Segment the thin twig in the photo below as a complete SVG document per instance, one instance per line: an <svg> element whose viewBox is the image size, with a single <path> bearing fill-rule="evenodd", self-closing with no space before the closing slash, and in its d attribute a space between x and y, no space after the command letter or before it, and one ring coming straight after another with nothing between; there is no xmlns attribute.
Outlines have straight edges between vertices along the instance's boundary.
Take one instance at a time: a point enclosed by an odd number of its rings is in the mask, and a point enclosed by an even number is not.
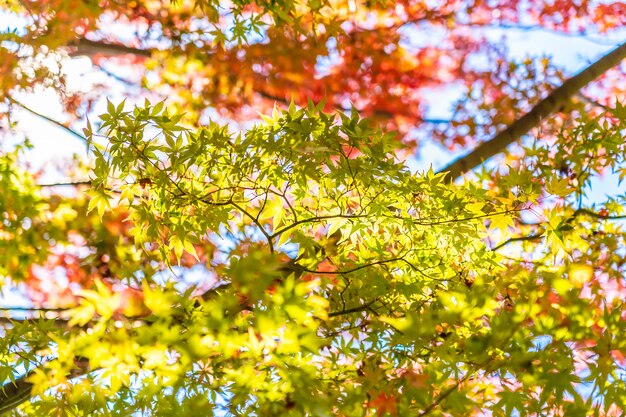
<svg viewBox="0 0 626 417"><path fill-rule="evenodd" d="M492 248L492 251L496 251L505 246L511 243L519 241L527 241L538 240L544 237L544 233L537 233L539 234L534 234L526 236L523 236L511 238L499 244Z"/></svg>
<svg viewBox="0 0 626 417"><path fill-rule="evenodd" d="M8 101L18 106L36 116L51 123L78 138L87 144L87 139L81 134L60 122L49 117L32 109L21 102L15 99L10 96L7 96Z"/></svg>

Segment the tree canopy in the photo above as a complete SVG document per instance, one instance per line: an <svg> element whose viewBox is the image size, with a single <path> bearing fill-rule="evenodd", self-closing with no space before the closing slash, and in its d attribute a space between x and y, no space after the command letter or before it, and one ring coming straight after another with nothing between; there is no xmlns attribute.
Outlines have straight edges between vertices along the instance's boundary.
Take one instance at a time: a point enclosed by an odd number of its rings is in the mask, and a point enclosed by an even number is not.
<svg viewBox="0 0 626 417"><path fill-rule="evenodd" d="M0 153L0 251L1 303L0 414L16 416L534 416L618 416L626 412L625 194L609 189L601 202L589 195L599 176L626 177L625 42L617 41L626 19L626 3L583 0L522 1L316 0L301 1L8 0L0 7L8 28L0 32L0 92L3 142ZM541 53L517 60L504 41L487 35L489 31L541 31L605 44L606 53L574 74ZM56 142L82 140L87 151L52 168L28 162L38 151L18 121L25 112L46 121ZM411 155L423 155L431 142L462 155L440 170L411 170ZM64 108L63 119L55 119L23 99L52 91ZM458 96L449 119L430 118L439 96L453 90ZM90 73L78 79L66 67L87 56Z"/></svg>

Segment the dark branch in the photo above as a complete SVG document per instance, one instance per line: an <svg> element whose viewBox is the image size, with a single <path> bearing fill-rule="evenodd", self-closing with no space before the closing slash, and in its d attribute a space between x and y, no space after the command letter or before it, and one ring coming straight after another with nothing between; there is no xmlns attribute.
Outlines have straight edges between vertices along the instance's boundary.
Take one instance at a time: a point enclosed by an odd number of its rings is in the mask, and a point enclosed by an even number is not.
<svg viewBox="0 0 626 417"><path fill-rule="evenodd" d="M576 210L572 216L572 218L579 217L577 216L583 215L587 215L591 217L593 217L597 219L610 220L619 220L626 219L626 215L618 215L614 216L607 214L603 214L597 213L587 209L581 208Z"/></svg>
<svg viewBox="0 0 626 417"><path fill-rule="evenodd" d="M592 211L588 209L581 208L576 210L568 220L571 220L583 215L586 215L596 219L603 220L621 220L626 219L626 215L613 215L597 213ZM539 233L511 238L499 244L492 248L493 251L496 251L501 248L511 243L521 241L529 241L542 239L545 233L541 232Z"/></svg>
<svg viewBox="0 0 626 417"><path fill-rule="evenodd" d="M33 384L26 380L32 375L32 372L5 384L0 389L0 415L12 410L30 399Z"/></svg>
<svg viewBox="0 0 626 417"><path fill-rule="evenodd" d="M538 240L542 238L543 238L544 234L542 233L538 233L540 234L534 234L526 236L523 236L511 238L499 244L492 248L492 251L496 251L505 246L511 243L519 241L527 241Z"/></svg>
<svg viewBox="0 0 626 417"><path fill-rule="evenodd" d="M456 391L460 385L468 379L472 374L468 372L464 377L459 380L454 384L447 389L441 392L430 405L425 408L418 416L421 417L425 416L431 413L435 409L439 406L439 404L452 394L452 393Z"/></svg>
<svg viewBox="0 0 626 417"><path fill-rule="evenodd" d="M370 306L375 303L378 299L375 299L370 302L353 308L341 310L342 311L330 312L328 315L329 319L331 317L336 317L350 314L358 312L362 312L370 309Z"/></svg>
<svg viewBox="0 0 626 417"><path fill-rule="evenodd" d="M102 41L94 41L86 39L80 39L69 46L73 49L70 53L70 56L86 56L91 57L97 55L111 56L128 55L132 55L144 57L150 57L153 50L130 47L122 44L114 43L110 43Z"/></svg>
<svg viewBox="0 0 626 417"><path fill-rule="evenodd" d="M505 150L507 146L514 142L533 128L537 127L543 120L559 110L575 95L583 88L626 58L626 43L625 42L576 75L566 81L535 106L527 113L491 139L477 147L467 155L460 158L441 170L439 172L447 172L450 178L454 179L482 164L486 160Z"/></svg>
<svg viewBox="0 0 626 417"><path fill-rule="evenodd" d="M404 259L400 257L377 261L371 263L360 265L350 269L345 270L331 271L322 271L305 268L300 266L296 264L288 264L283 267L285 270L289 270L299 272L304 272L317 274L324 275L341 275L348 274L367 268L378 265L381 265L394 262L401 261Z"/></svg>
<svg viewBox="0 0 626 417"><path fill-rule="evenodd" d="M33 384L27 380L36 372L33 370L18 378L3 385L0 389L0 415L8 412L16 408L21 404L30 400L32 392ZM68 379L74 379L90 372L88 361L83 358L75 358L74 362L75 367L67 376Z"/></svg>
<svg viewBox="0 0 626 417"><path fill-rule="evenodd" d="M89 180L85 180L83 181L70 181L66 182L50 183L38 184L39 187L44 188L54 187L61 186L72 186L91 185L91 181Z"/></svg>
<svg viewBox="0 0 626 417"><path fill-rule="evenodd" d="M69 308L55 308L33 307L24 307L18 306L14 307L10 306L0 306L0 311L9 311L32 312L44 313L49 312L61 312L69 310Z"/></svg>

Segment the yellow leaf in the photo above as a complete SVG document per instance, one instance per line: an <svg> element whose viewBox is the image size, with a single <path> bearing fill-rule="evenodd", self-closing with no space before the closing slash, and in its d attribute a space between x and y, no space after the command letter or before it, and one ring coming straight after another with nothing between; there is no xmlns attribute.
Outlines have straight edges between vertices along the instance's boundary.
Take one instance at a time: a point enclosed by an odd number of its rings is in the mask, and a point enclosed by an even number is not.
<svg viewBox="0 0 626 417"><path fill-rule="evenodd" d="M284 209L281 202L274 199L269 199L265 204L265 206L259 216L259 219L262 220L272 218L274 223L274 227L276 227L278 222L282 221L282 213Z"/></svg>
<svg viewBox="0 0 626 417"><path fill-rule="evenodd" d="M52 223L59 227L62 227L77 217L77 212L73 209L67 204L61 204L55 211L52 219Z"/></svg>
<svg viewBox="0 0 626 417"><path fill-rule="evenodd" d="M569 275L570 281L575 287L580 288L587 282L592 278L594 270L591 266L582 264L572 264L569 269Z"/></svg>
<svg viewBox="0 0 626 417"><path fill-rule="evenodd" d="M506 214L500 214L492 217L491 222L490 229L498 229L502 232L506 232L509 228L514 226L514 222L512 217Z"/></svg>
<svg viewBox="0 0 626 417"><path fill-rule="evenodd" d="M69 311L70 319L68 323L69 326L76 326L74 325L83 326L90 322L95 314L96 310L95 306L89 302L85 302L74 308Z"/></svg>
<svg viewBox="0 0 626 417"><path fill-rule="evenodd" d="M173 250L177 260L178 260L179 264L184 250L184 244L180 239L178 236L174 235L169 240L169 246L170 250Z"/></svg>
<svg viewBox="0 0 626 417"><path fill-rule="evenodd" d="M152 346L146 347L145 351L141 354L144 359L143 367L147 369L153 369L162 367L167 364L167 360L168 360L165 348L162 346L158 345L156 346Z"/></svg>
<svg viewBox="0 0 626 417"><path fill-rule="evenodd" d="M471 213L475 215L480 215L484 214L483 209L485 205L484 203L478 202L473 202L475 203L470 203L466 205L466 209Z"/></svg>
<svg viewBox="0 0 626 417"><path fill-rule="evenodd" d="M553 281L552 285L557 293L558 294L562 295L566 293L572 288L572 284L568 281L564 279L558 278Z"/></svg>
<svg viewBox="0 0 626 417"><path fill-rule="evenodd" d="M98 214L101 219L105 212L110 206L109 197L105 191L96 191L94 192L90 192L91 198L88 205L88 213L95 209L97 209Z"/></svg>
<svg viewBox="0 0 626 417"><path fill-rule="evenodd" d="M129 205L133 203L135 198L135 193L134 195L133 187L129 185L128 185L124 187L123 188L119 198L120 202L127 200Z"/></svg>
<svg viewBox="0 0 626 417"><path fill-rule="evenodd" d="M382 316L378 319L382 322L388 324L394 328L400 331L405 331L410 328L413 323L410 317L395 318L386 316Z"/></svg>
<svg viewBox="0 0 626 417"><path fill-rule="evenodd" d="M346 219L341 218L337 219L329 220L328 225L327 237L331 236L335 232L341 228L346 222Z"/></svg>
<svg viewBox="0 0 626 417"><path fill-rule="evenodd" d="M165 293L159 288L151 289L149 285L144 282L143 287L144 303L148 309L149 309L156 315L165 315L170 312L172 302L169 296Z"/></svg>
<svg viewBox="0 0 626 417"><path fill-rule="evenodd" d="M323 320L328 320L328 312L329 304L328 300L322 297L315 295L310 295L307 299L307 304L312 307L314 312L315 316Z"/></svg>
<svg viewBox="0 0 626 417"><path fill-rule="evenodd" d="M199 261L199 257L198 256L195 248L192 242L188 240L185 240L183 243L183 247L185 251L186 251L190 254L198 261Z"/></svg>
<svg viewBox="0 0 626 417"><path fill-rule="evenodd" d="M115 311L120 306L121 300L121 295L112 293L110 289L100 280L95 280L96 291L88 290L83 290L78 293L80 295L89 301L89 303L102 318L107 319L111 317Z"/></svg>
<svg viewBox="0 0 626 417"><path fill-rule="evenodd" d="M568 195L573 189L569 186L569 179L565 178L559 180L557 177L552 177L552 179L546 184L546 188L548 192L552 194L557 196L564 197Z"/></svg>

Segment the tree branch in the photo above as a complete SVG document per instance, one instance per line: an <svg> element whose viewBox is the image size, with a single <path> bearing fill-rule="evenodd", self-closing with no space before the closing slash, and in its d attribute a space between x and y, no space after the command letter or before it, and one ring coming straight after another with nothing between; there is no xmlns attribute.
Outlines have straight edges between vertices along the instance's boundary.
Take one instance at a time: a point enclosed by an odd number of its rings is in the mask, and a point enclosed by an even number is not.
<svg viewBox="0 0 626 417"><path fill-rule="evenodd" d="M370 267L405 260L401 257L396 257L394 258L377 261L366 264L360 265L350 269L345 270L329 271L323 271L310 269L302 267L297 264L286 264L283 268L287 270L298 272L304 272L322 275L340 275L349 274Z"/></svg>
<svg viewBox="0 0 626 417"><path fill-rule="evenodd" d="M34 312L38 313L57 312L61 312L69 310L69 308L53 308L37 307L9 306L0 306L0 311L5 311Z"/></svg>
<svg viewBox="0 0 626 417"><path fill-rule="evenodd" d="M50 183L38 184L39 187L44 188L54 187L61 186L72 186L74 187L84 185L91 185L93 181L89 180L84 180L82 181L70 181L66 182Z"/></svg>
<svg viewBox="0 0 626 417"><path fill-rule="evenodd" d="M9 102L18 106L36 116L53 124L85 142L88 140L81 134L60 122L34 110L22 103L9 96L6 96Z"/></svg>
<svg viewBox="0 0 626 417"><path fill-rule="evenodd" d="M580 90L626 58L626 42L619 46L579 73L566 81L536 105L528 112L490 140L481 144L468 154L456 160L438 172L447 172L450 178L454 179L482 164L487 159L505 150L507 146L514 142L533 128L538 126L544 119L560 109L566 102Z"/></svg>
<svg viewBox="0 0 626 417"><path fill-rule="evenodd" d="M30 398L33 384L26 380L33 374L31 372L11 382L4 384L0 389L0 415L1 415L17 407L24 402L28 401Z"/></svg>
<svg viewBox="0 0 626 417"><path fill-rule="evenodd" d="M378 298L375 299L367 303L353 308L340 310L342 311L329 312L328 315L329 318L347 315L353 313L365 311L369 309L371 305L378 301Z"/></svg>
<svg viewBox="0 0 626 417"><path fill-rule="evenodd" d="M144 57L150 57L153 51L150 49L145 49L130 47L122 44L114 43L110 43L102 41L94 41L82 38L69 45L73 49L70 53L70 56L86 56L91 57L97 55L111 56L128 55L132 55Z"/></svg>
<svg viewBox="0 0 626 417"><path fill-rule="evenodd" d="M576 210L572 216L572 219L581 215L587 215L594 218L598 219L609 220L619 220L626 219L626 215L617 215L613 216L608 214L603 214L594 212L588 209L582 208Z"/></svg>
<svg viewBox="0 0 626 417"><path fill-rule="evenodd" d="M529 241L542 239L544 235L543 231L542 233L533 234L525 236L516 237L508 239L492 248L492 251L496 251L505 246L511 243L521 241Z"/></svg>
<svg viewBox="0 0 626 417"><path fill-rule="evenodd" d="M21 404L30 400L32 392L33 384L27 380L36 372L33 370L18 378L3 385L0 389L0 416L16 408ZM76 366L67 376L67 379L73 379L86 374L90 371L88 361L83 358L75 358L74 362Z"/></svg>
<svg viewBox="0 0 626 417"><path fill-rule="evenodd" d="M569 221L583 215L586 215L595 219L602 220L622 220L626 219L626 215L615 215L605 214L594 212L588 209L582 208L576 210L568 220ZM544 231L542 231L537 233L523 236L514 237L504 241L497 245L492 248L492 251L496 251L505 246L513 242L526 241L538 240L544 238Z"/></svg>
<svg viewBox="0 0 626 417"><path fill-rule="evenodd" d="M424 409L420 413L417 417L422 417L427 415L431 413L437 406L454 392L455 392L460 385L468 379L472 374L468 372L465 376L457 381L450 387L443 391L435 398L433 402Z"/></svg>

